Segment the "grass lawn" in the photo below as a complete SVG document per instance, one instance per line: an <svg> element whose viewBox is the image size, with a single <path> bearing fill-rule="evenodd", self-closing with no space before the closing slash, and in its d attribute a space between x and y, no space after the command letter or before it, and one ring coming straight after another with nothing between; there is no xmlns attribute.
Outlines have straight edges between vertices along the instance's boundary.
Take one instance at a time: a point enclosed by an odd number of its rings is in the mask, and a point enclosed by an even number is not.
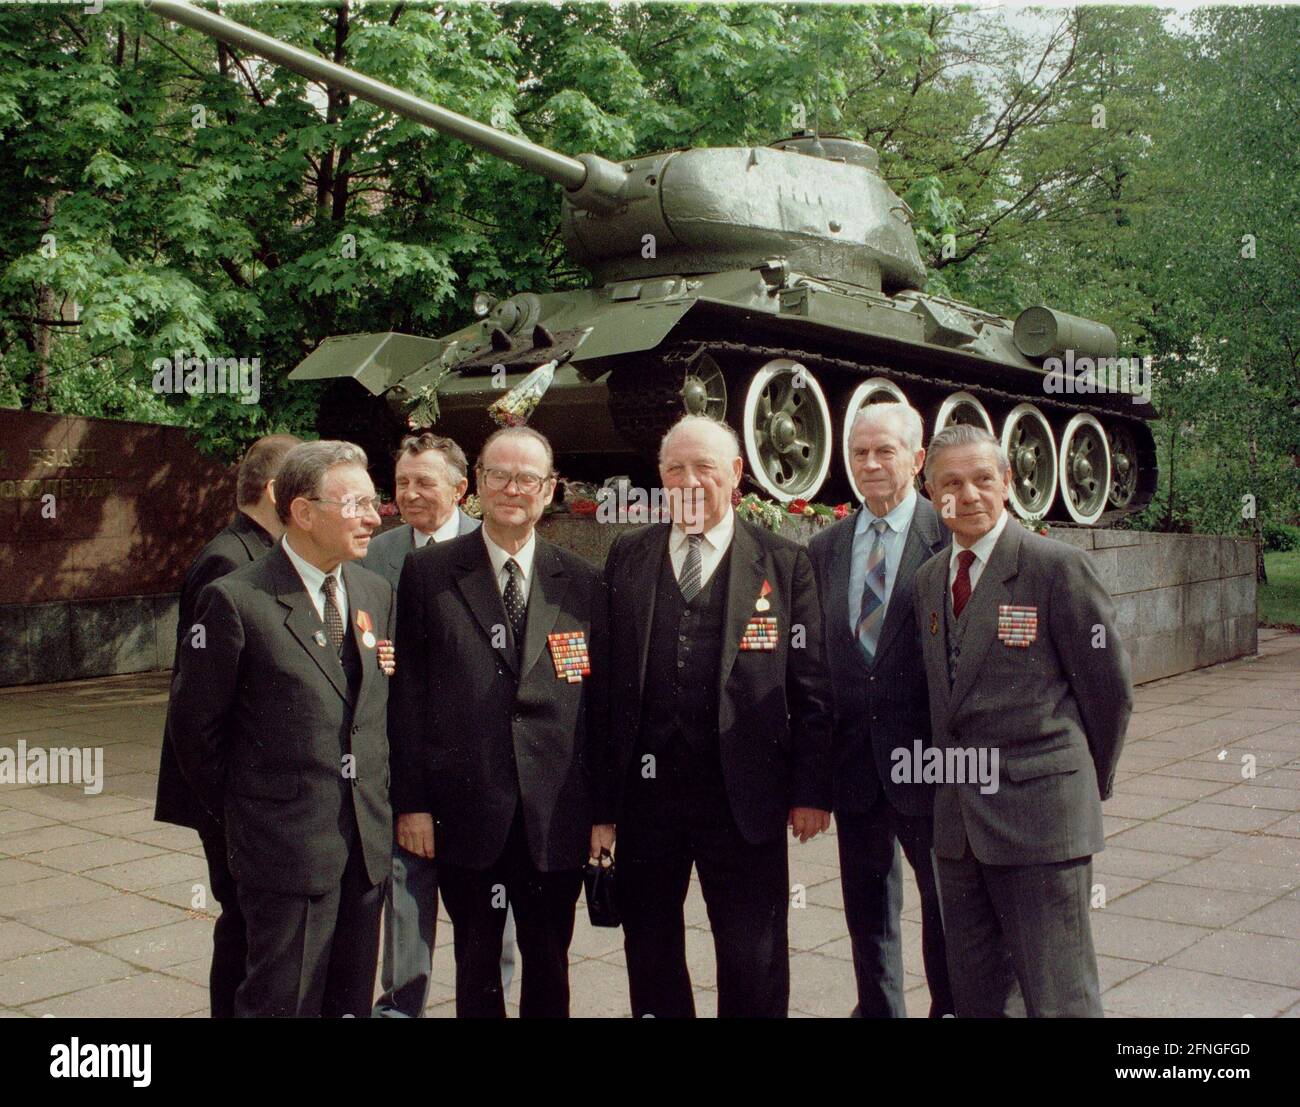
<svg viewBox="0 0 1300 1107"><path fill-rule="evenodd" d="M1259 587L1258 594L1259 621L1263 625L1300 629L1300 550L1265 553L1265 566L1269 583Z"/></svg>

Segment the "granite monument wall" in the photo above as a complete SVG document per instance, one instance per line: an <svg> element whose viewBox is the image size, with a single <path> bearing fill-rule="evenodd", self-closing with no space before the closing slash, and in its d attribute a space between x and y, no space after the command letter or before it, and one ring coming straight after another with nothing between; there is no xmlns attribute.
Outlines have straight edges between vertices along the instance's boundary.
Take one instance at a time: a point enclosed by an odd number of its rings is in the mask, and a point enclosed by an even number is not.
<svg viewBox="0 0 1300 1107"><path fill-rule="evenodd" d="M140 423L0 409L0 685L61 681L170 667L174 650L176 598L188 566L206 541L226 522L234 508L234 469L200 455L185 429Z"/></svg>

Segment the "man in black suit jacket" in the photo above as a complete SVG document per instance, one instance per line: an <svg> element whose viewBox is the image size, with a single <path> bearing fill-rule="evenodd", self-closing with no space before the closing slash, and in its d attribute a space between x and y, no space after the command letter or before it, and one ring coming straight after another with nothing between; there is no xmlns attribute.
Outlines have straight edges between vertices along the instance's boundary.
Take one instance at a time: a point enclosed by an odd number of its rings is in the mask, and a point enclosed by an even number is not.
<svg viewBox="0 0 1300 1107"><path fill-rule="evenodd" d="M605 565L611 605L611 733L616 744L609 782L618 835L617 884L634 1017L692 1017L695 1009L685 954L683 905L693 865L697 868L716 945L719 1016L786 1016L789 996L787 824L802 842L828 827L832 785L830 754L831 701L813 568L803 548L737 518L731 504L742 466L736 436L726 425L701 416L686 416L668 432L661 447L660 470L674 520L618 537Z"/></svg>
<svg viewBox="0 0 1300 1107"><path fill-rule="evenodd" d="M203 803L225 825L229 863L247 928L247 974L234 999L236 1016L368 1016L372 1003L383 887L391 865L391 817L388 796L387 683L379 637L389 638L394 612L392 589L381 577L346 562L362 557L379 519L364 453L353 444L329 441L303 444L288 452L276 482L277 512L286 532L279 545L264 558L205 587L197 602L196 632L185 641L168 717L181 769Z"/></svg>
<svg viewBox="0 0 1300 1107"><path fill-rule="evenodd" d="M206 544L188 570L180 593L173 677L175 681L184 642L192 633L198 596L207 584L265 555L284 531L275 510L273 485L284 456L301 441L294 435L271 435L257 440L244 455L237 472L236 497L237 511L229 524ZM222 909L214 927L212 961L209 978L212 1018L233 1017L235 992L244 978L246 953L245 927L227 862L224 828L204 808L180 772L170 731L165 728L161 753L155 815L156 820L192 828L199 833L208 866L210 891Z"/></svg>
<svg viewBox="0 0 1300 1107"><path fill-rule="evenodd" d="M564 1017L569 1011L568 952L585 859L612 839L612 827L598 826L604 803L596 788L603 775L606 595L597 569L537 536L534 527L554 493L555 477L549 443L529 427L494 433L483 446L476 472L484 525L475 533L409 555L398 590L397 650L401 658L389 717L398 841L411 853L438 858L442 895L454 928L457 1014L461 1017L505 1017L500 962L506 907L513 907L523 968L520 1010L523 1017Z"/></svg>
<svg viewBox="0 0 1300 1107"><path fill-rule="evenodd" d="M396 592L407 555L430 544L448 541L477 529L480 523L458 507L468 488L467 463L464 453L452 439L425 432L408 435L401 441L395 466L396 501L405 523L373 538L362 565L387 579ZM393 849L393 870L386 894L381 972L381 994L374 1006L374 1017L421 1017L427 1000L438 913L437 865L435 859L406 851L395 838ZM506 943L513 955L513 939Z"/></svg>
<svg viewBox="0 0 1300 1107"><path fill-rule="evenodd" d="M865 505L854 515L817 534L808 545L818 579L835 701L835 814L845 912L851 939L860 1017L905 1017L901 930L902 886L898 842L915 874L922 907L922 945L933 1018L953 1013L940 906L931 853L933 785L896 779L897 750L910 757L916 743L931 745L928 693L912 601L915 570L948 543L947 533L930 502L918 496L913 483L924 461L921 416L906 403L880 403L864 407L854 422L849 441L852 473Z"/></svg>

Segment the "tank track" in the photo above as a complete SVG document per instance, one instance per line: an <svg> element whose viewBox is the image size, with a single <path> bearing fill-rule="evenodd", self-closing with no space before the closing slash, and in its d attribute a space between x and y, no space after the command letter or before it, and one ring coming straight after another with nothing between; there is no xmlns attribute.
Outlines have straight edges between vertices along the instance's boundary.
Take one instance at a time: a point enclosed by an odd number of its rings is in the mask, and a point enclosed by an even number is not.
<svg viewBox="0 0 1300 1107"><path fill-rule="evenodd" d="M1149 467L1153 479L1139 481L1132 501L1123 509L1107 509L1092 528L1105 527L1148 506L1155 488L1155 440L1145 420L1072 398L1012 391L969 380L842 358L807 350L708 339L683 342L658 352L654 358L614 369L610 377L610 409L616 427L638 450L653 455L664 432L682 413L681 386L685 374L695 360L706 353L725 367L741 364L756 367L774 358L787 358L801 363L825 385L846 385L880 374L907 390L908 384L919 394L966 391L982 401L1003 404L1031 403L1043 410L1066 413L1066 418L1080 412L1090 413L1104 421L1122 423L1133 433L1142 467ZM729 419L735 414L729 405Z"/></svg>

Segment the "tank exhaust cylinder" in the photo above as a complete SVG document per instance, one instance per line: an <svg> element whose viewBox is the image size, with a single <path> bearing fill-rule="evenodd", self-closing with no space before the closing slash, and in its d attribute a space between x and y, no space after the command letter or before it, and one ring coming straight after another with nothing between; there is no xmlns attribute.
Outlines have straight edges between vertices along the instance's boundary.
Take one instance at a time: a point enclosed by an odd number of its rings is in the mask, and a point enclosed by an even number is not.
<svg viewBox="0 0 1300 1107"><path fill-rule="evenodd" d="M1051 356L1062 357L1068 348L1077 356L1113 358L1117 352L1117 340L1113 331L1106 325L1043 306L1033 306L1022 311L1014 322L1013 341L1018 350L1026 357L1039 359Z"/></svg>

